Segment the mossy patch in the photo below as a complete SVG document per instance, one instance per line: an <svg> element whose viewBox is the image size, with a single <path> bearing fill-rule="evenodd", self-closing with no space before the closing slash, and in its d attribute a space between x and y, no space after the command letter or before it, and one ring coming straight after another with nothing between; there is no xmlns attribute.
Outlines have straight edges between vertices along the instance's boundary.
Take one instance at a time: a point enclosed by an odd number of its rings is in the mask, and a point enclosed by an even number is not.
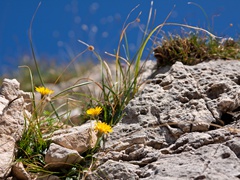
<svg viewBox="0 0 240 180"><path fill-rule="evenodd" d="M239 41L236 41L230 38L219 39L203 36L203 37L197 34L191 34L186 37L182 37L179 35L174 36L166 37L162 40L162 44L158 46L154 49L154 55L157 60L157 68L162 66L174 64L176 61L180 61L186 65L194 65L204 61L207 61L217 59L226 59L224 60L233 59L240 59L240 46Z"/></svg>

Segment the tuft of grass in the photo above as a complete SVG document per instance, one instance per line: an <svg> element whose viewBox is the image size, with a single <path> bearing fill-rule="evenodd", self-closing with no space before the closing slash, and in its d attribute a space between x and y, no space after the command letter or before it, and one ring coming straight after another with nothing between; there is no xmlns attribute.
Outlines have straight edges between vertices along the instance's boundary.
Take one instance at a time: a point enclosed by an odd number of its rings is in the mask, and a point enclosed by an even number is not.
<svg viewBox="0 0 240 180"><path fill-rule="evenodd" d="M240 59L240 46L239 42L234 40L230 38L226 39L218 39L206 36L202 36L197 33L191 33L186 37L182 37L178 35L174 36L165 37L162 41L162 45L159 46L154 49L154 55L157 60L157 67L174 64L176 61L180 61L184 64L188 65L192 65L197 64L201 62L206 61L217 59L222 59L226 60L231 59Z"/></svg>
<svg viewBox="0 0 240 180"><path fill-rule="evenodd" d="M115 125L120 121L123 116L123 110L131 99L135 96L141 84L139 77L141 70L141 63L143 52L151 36L147 34L152 12L152 7L153 3L151 3L151 7L149 13L149 17L146 28L143 35L142 40L138 49L138 50L132 59L129 54L127 35L127 31L128 27L135 23L139 23L140 21L139 15L133 22L126 23L132 12L137 8L137 6L130 12L123 26L120 37L118 47L115 54L106 53L115 58L115 72L112 72L110 64L106 61L102 59L100 55L95 51L94 46L88 44L80 40L79 42L87 46L87 49L92 52L99 61L101 66L101 82L94 82L99 89L100 87L101 93L99 98L91 97L89 102L93 102L89 107L96 106L100 106L103 110L99 119L104 122L111 126ZM121 51L122 49L120 47L123 45L123 52ZM124 53L125 57L122 55Z"/></svg>
<svg viewBox="0 0 240 180"><path fill-rule="evenodd" d="M240 45L239 41L236 41L230 38L221 39L210 37L212 36L201 35L198 33L191 33L187 36L182 37L179 35L174 35L176 36L171 35L162 39L161 44L154 49L154 55L157 60L157 68L162 66L174 64L176 61L180 61L184 64L189 65L194 65L204 61L207 61L217 59L222 59L226 60L231 59L240 59Z"/></svg>

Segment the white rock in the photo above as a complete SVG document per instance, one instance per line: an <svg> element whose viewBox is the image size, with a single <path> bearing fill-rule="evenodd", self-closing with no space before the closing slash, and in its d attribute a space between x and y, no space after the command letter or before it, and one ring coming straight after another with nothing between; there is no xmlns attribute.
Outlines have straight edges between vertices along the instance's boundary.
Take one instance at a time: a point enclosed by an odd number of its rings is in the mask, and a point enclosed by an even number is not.
<svg viewBox="0 0 240 180"><path fill-rule="evenodd" d="M4 79L2 83L1 92L0 94L4 96L5 96L5 98L11 101L14 99L15 99L19 96L20 84L16 79Z"/></svg>
<svg viewBox="0 0 240 180"><path fill-rule="evenodd" d="M86 151L90 148L93 148L95 145L97 141L97 133L98 132L94 131L94 127L95 121L91 121L87 123L80 126L78 126L71 128L63 130L59 130L53 133L53 135L51 138L51 140L55 143L64 147L78 151L80 154Z"/></svg>
<svg viewBox="0 0 240 180"><path fill-rule="evenodd" d="M14 160L15 142L19 140L22 136L25 125L25 114L29 114L27 115L30 116L29 112L25 111L25 99L30 100L29 96L19 89L21 84L15 79L12 80L8 79L4 79L2 85L0 89L0 179L4 178L11 170L12 163ZM23 177L19 179L24 179Z"/></svg>
<svg viewBox="0 0 240 180"><path fill-rule="evenodd" d="M2 96L0 96L0 115L2 115L4 108L8 105L9 101Z"/></svg>
<svg viewBox="0 0 240 180"><path fill-rule="evenodd" d="M47 164L47 168L53 168L64 167L68 165L69 164L74 164L80 162L82 158L76 150L72 150L67 148L65 148L54 143L51 143L49 148L47 152L45 157L45 161Z"/></svg>
<svg viewBox="0 0 240 180"><path fill-rule="evenodd" d="M13 159L14 159L14 155L15 141L13 137L4 134L0 134L0 179L5 179L8 174L10 173Z"/></svg>
<svg viewBox="0 0 240 180"><path fill-rule="evenodd" d="M11 136L17 141L21 138L24 128L25 119L24 118L24 99L21 97L19 97L19 98L13 101L5 108L0 117L0 124L1 124L0 128L0 132L7 135Z"/></svg>

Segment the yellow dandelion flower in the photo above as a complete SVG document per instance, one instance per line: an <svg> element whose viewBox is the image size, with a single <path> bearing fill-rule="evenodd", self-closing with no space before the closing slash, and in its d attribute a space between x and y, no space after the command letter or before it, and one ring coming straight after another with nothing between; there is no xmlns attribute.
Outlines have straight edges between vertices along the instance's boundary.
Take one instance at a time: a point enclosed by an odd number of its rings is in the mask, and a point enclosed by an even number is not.
<svg viewBox="0 0 240 180"><path fill-rule="evenodd" d="M41 94L42 95L49 95L53 93L54 93L54 91L45 87L39 86L41 87L35 87L35 90Z"/></svg>
<svg viewBox="0 0 240 180"><path fill-rule="evenodd" d="M86 112L89 116L90 115L94 116L94 117L99 115L102 111L102 108L98 106L97 107L88 109Z"/></svg>
<svg viewBox="0 0 240 180"><path fill-rule="evenodd" d="M112 132L112 130L111 126L103 122L99 121L95 124L95 126L94 130L101 134L104 134L102 133L106 134Z"/></svg>

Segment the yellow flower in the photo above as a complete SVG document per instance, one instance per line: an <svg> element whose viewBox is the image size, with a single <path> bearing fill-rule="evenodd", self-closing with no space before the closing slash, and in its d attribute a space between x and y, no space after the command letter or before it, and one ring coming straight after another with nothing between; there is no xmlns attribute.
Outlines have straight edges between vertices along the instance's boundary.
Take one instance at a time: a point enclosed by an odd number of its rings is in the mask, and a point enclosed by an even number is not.
<svg viewBox="0 0 240 180"><path fill-rule="evenodd" d="M35 87L36 91L40 93L42 95L49 95L53 93L54 93L54 91L49 89L45 87L39 86L41 87Z"/></svg>
<svg viewBox="0 0 240 180"><path fill-rule="evenodd" d="M88 115L97 116L102 112L102 108L98 106L97 107L88 109L86 112Z"/></svg>
<svg viewBox="0 0 240 180"><path fill-rule="evenodd" d="M95 126L94 130L97 131L99 132L97 133L104 134L102 133L106 134L112 132L112 130L111 126L103 122L99 121L95 124Z"/></svg>

